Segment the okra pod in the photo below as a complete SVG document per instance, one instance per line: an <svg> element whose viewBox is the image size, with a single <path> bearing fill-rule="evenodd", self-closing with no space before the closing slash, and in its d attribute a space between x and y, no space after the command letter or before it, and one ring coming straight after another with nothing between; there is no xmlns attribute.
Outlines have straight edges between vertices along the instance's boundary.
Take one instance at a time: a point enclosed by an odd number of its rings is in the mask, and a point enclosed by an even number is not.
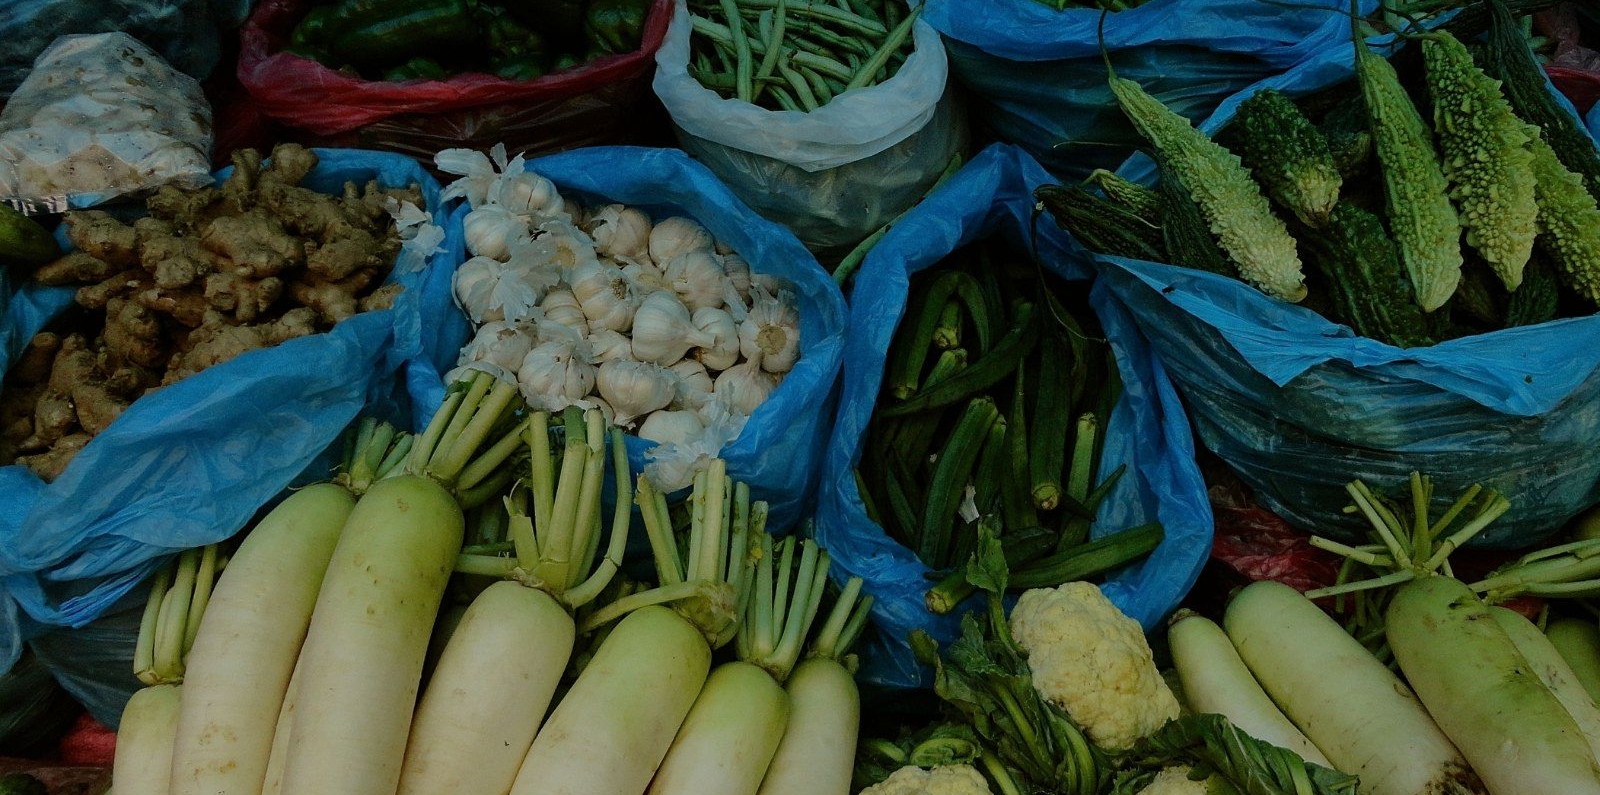
<svg viewBox="0 0 1600 795"><path fill-rule="evenodd" d="M1160 544L1164 537L1163 527L1158 523L1148 523L1116 532L1023 566L1011 572L1009 587L1022 590L1054 586L1095 576L1119 567L1150 553Z"/></svg>
<svg viewBox="0 0 1600 795"><path fill-rule="evenodd" d="M1018 528L1039 525L1039 519L1032 501L1028 459L1030 430L1027 423L1026 400L1026 362L1019 363L1013 388L1013 397L1008 418L1006 487L1003 497L1003 508L1007 528L1013 531Z"/></svg>
<svg viewBox="0 0 1600 795"><path fill-rule="evenodd" d="M1067 487L1067 493L1080 503L1086 502L1089 494L1100 425L1096 416L1092 413L1086 413L1078 418L1075 431L1075 437Z"/></svg>
<svg viewBox="0 0 1600 795"><path fill-rule="evenodd" d="M961 329L962 325L961 305L959 301L953 298L946 301L939 318L938 324L935 329L932 340L935 347L944 350L955 348L961 345L962 341Z"/></svg>
<svg viewBox="0 0 1600 795"><path fill-rule="evenodd" d="M951 542L951 527L977 458L990 427L1000 416L993 400L980 396L969 403L937 462L929 487L920 532L919 554L924 562L936 568L947 566Z"/></svg>
<svg viewBox="0 0 1600 795"><path fill-rule="evenodd" d="M1003 536L1003 554L1009 568L1014 569L1021 567L1045 554L1049 553L1054 543L1054 534L1039 527L1027 527L1019 529L1007 528ZM966 565L958 565L925 594L925 604L931 613L944 614L951 612L977 589L966 578Z"/></svg>
<svg viewBox="0 0 1600 795"><path fill-rule="evenodd" d="M1040 371L1033 409L1034 425L1029 441L1031 446L1029 462L1032 502L1039 510L1054 510L1060 502L1070 412L1072 407L1072 384L1070 370L1074 359L1069 347L1056 333L1046 333L1041 343Z"/></svg>
<svg viewBox="0 0 1600 795"><path fill-rule="evenodd" d="M1012 372L1037 343L1038 335L1033 304L1025 302L1018 307L1013 327L995 346L991 352L978 361L971 363L959 373L936 386L921 390L904 401L883 411L882 416L902 416L950 404L988 388Z"/></svg>
<svg viewBox="0 0 1600 795"><path fill-rule="evenodd" d="M933 341L943 315L944 306L957 288L958 279L949 276L956 271L945 271L935 278L919 303L919 313L914 316L908 314L901 322L911 324L912 333L905 346L900 349L901 358L895 364L894 374L889 383L891 396L904 400L918 392L926 359L933 347Z"/></svg>

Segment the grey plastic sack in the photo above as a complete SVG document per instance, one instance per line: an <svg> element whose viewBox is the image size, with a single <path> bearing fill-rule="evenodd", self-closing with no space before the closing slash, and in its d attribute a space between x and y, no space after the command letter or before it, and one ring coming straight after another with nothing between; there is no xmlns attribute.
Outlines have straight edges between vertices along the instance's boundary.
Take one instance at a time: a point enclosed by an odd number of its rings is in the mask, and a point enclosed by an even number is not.
<svg viewBox="0 0 1600 795"><path fill-rule="evenodd" d="M836 258L907 208L931 186L967 141L964 111L954 97L948 97L946 57L936 31L921 21L913 26L913 52L896 74L881 84L842 93L813 112L770 111L750 103L721 97L689 74L690 28L687 6L678 0L667 36L656 56L655 91L670 115L682 147L716 173L741 199L767 218L789 227L820 259Z"/></svg>

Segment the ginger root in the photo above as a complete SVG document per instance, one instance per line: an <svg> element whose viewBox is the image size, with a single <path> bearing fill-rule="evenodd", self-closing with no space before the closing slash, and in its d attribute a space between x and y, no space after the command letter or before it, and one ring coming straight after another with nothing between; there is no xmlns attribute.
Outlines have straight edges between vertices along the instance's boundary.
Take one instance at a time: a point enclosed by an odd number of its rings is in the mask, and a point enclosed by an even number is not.
<svg viewBox="0 0 1600 795"><path fill-rule="evenodd" d="M60 476L74 457L88 444L93 437L86 433L75 433L60 438L48 451L32 455L17 456L16 462L25 465L41 479L48 482L54 480Z"/></svg>
<svg viewBox="0 0 1600 795"><path fill-rule="evenodd" d="M34 275L35 280L44 285L56 286L80 283L97 283L103 281L120 272L121 268L81 251L75 251L37 268Z"/></svg>
<svg viewBox="0 0 1600 795"><path fill-rule="evenodd" d="M201 234L200 243L206 250L228 259L241 275L259 277L271 276L305 261L307 245L304 241L290 233L277 219L262 209L256 208L238 216L224 216L214 219Z"/></svg>
<svg viewBox="0 0 1600 795"><path fill-rule="evenodd" d="M168 385L208 368L230 360L250 351L273 346L294 338L316 333L315 312L303 307L288 311L275 322L246 326L234 326L219 322L210 322L194 330L186 340L187 348L174 358L162 383Z"/></svg>
<svg viewBox="0 0 1600 795"><path fill-rule="evenodd" d="M90 210L70 213L66 217L68 238L76 248L90 255L122 268L134 267L139 264L137 234L134 227L125 224L103 211Z"/></svg>

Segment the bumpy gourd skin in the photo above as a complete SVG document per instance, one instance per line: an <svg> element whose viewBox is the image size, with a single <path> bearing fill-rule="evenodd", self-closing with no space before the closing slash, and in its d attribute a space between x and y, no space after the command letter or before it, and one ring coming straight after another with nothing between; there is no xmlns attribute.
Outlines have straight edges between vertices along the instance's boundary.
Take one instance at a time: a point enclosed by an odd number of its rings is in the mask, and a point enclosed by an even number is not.
<svg viewBox="0 0 1600 795"><path fill-rule="evenodd" d="M1563 166L1552 148L1542 138L1535 138L1530 145L1536 182L1536 195L1541 231L1538 242L1556 265L1569 288L1596 303L1600 303L1600 210L1594 197L1587 192L1581 178Z"/></svg>
<svg viewBox="0 0 1600 795"><path fill-rule="evenodd" d="M1374 145L1382 171L1391 230L1421 306L1426 311L1436 310L1448 301L1460 282L1463 259L1460 244L1461 224L1447 193L1447 183L1427 126L1399 82L1398 76L1390 62L1357 44L1356 69L1374 135Z"/></svg>
<svg viewBox="0 0 1600 795"><path fill-rule="evenodd" d="M1109 84L1125 114L1194 199L1224 251L1237 263L1242 278L1267 294L1289 302L1298 302L1308 294L1295 241L1284 222L1272 213L1267 200L1239 157L1212 141L1181 116L1168 109L1131 80L1113 77Z"/></svg>
<svg viewBox="0 0 1600 795"><path fill-rule="evenodd" d="M1395 245L1389 238L1378 217L1350 203L1340 203L1333 209L1327 229L1302 236L1310 263L1324 273L1342 317L1358 334L1403 348L1431 345L1428 319L1415 302Z"/></svg>
<svg viewBox="0 0 1600 795"><path fill-rule="evenodd" d="M1285 95L1267 88L1258 92L1240 106L1234 121L1240 128L1240 154L1243 161L1272 198L1307 225L1316 228L1324 227L1339 198L1342 179L1326 138Z"/></svg>
<svg viewBox="0 0 1600 795"><path fill-rule="evenodd" d="M1501 84L1477 68L1463 43L1442 31L1423 40L1422 49L1428 86L1433 99L1435 128L1442 154L1442 164L1466 234L1466 241L1488 262L1508 289L1518 289L1537 234L1532 163L1527 125L1518 119L1501 91Z"/></svg>

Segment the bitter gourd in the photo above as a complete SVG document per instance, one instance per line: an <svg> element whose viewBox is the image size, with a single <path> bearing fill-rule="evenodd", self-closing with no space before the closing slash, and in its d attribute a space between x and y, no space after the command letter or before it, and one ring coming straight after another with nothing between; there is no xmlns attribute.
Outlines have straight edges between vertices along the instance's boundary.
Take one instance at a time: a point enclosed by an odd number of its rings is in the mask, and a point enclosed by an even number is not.
<svg viewBox="0 0 1600 795"><path fill-rule="evenodd" d="M1091 173L1086 182L1100 188L1107 198L1133 212L1151 224L1158 226L1162 223L1161 206L1161 199L1155 190L1126 179L1112 172L1097 168Z"/></svg>
<svg viewBox="0 0 1600 795"><path fill-rule="evenodd" d="M1550 145L1540 137L1530 143L1533 156L1539 223L1541 227L1538 244L1560 271L1568 287L1592 302L1600 303L1600 209L1594 197L1584 189L1581 178L1563 165Z"/></svg>
<svg viewBox="0 0 1600 795"><path fill-rule="evenodd" d="M1500 290L1496 278L1487 266L1478 263L1472 266L1465 267L1458 289L1452 298L1451 305L1457 315L1494 329L1504 328L1505 317Z"/></svg>
<svg viewBox="0 0 1600 795"><path fill-rule="evenodd" d="M1507 327L1534 325L1555 319L1558 311L1559 297L1559 280L1551 265L1538 256L1533 256L1524 271L1524 279L1519 288L1511 294L1506 306L1505 323Z"/></svg>
<svg viewBox="0 0 1600 795"><path fill-rule="evenodd" d="M1125 115L1193 198L1222 249L1237 264L1242 278L1267 294L1289 302L1300 302L1307 292L1296 243L1283 220L1274 215L1265 196L1237 155L1226 150L1143 90L1136 81L1111 76L1110 87Z"/></svg>
<svg viewBox="0 0 1600 795"><path fill-rule="evenodd" d="M1433 144L1431 134L1411 99L1407 96L1392 65L1357 40L1355 64L1382 174L1389 224L1419 305L1427 312L1440 308L1450 299L1460 281L1462 262L1460 221L1447 195L1447 183Z"/></svg>
<svg viewBox="0 0 1600 795"><path fill-rule="evenodd" d="M1340 319L1361 335L1403 348L1433 344L1429 320L1415 301L1397 250L1378 217L1347 202L1338 202L1332 210L1326 228L1303 230L1299 236L1309 263L1323 275Z"/></svg>
<svg viewBox="0 0 1600 795"><path fill-rule="evenodd" d="M1339 198L1342 179L1325 137L1286 96L1272 89L1263 89L1240 105L1234 120L1239 153L1244 164L1273 200L1293 213L1302 223L1315 228L1323 227Z"/></svg>
<svg viewBox="0 0 1600 795"><path fill-rule="evenodd" d="M1421 43L1427 82L1433 102L1435 129L1442 155L1442 163L1468 244L1474 247L1510 291L1518 289L1535 240L1537 215L1528 126L1517 117L1501 91L1501 84L1476 67L1465 45L1447 33L1428 34Z"/></svg>
<svg viewBox="0 0 1600 795"><path fill-rule="evenodd" d="M1166 254L1161 230L1130 210L1077 185L1046 185L1036 190L1035 196L1056 219L1058 226L1070 233L1092 251L1118 256L1151 261L1162 261Z"/></svg>
<svg viewBox="0 0 1600 795"><path fill-rule="evenodd" d="M1158 194L1163 202L1163 219L1162 231L1170 263L1239 279L1239 269L1221 249L1194 200L1165 166L1161 166Z"/></svg>

